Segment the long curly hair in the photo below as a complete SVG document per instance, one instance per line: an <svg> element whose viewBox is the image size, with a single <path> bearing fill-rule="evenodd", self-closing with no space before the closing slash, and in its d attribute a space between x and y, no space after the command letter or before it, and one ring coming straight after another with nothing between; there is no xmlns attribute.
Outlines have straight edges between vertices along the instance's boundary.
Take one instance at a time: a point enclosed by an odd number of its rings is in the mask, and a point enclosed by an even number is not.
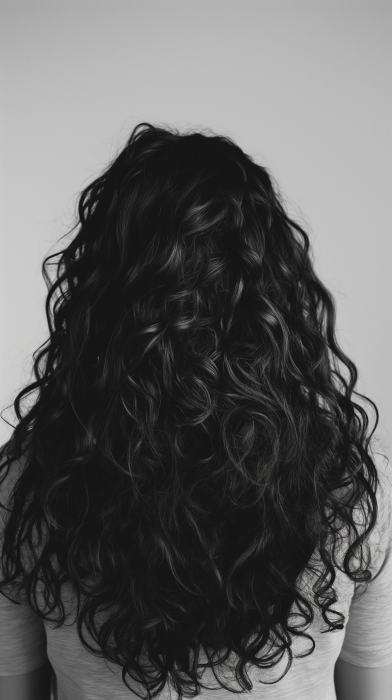
<svg viewBox="0 0 392 700"><path fill-rule="evenodd" d="M304 631L314 619L314 601L330 631L343 628L344 615L330 608L338 599L333 585L338 567L354 582L367 582L371 577L363 546L376 523L378 474L369 443L380 418L374 402L355 391L357 368L339 346L335 333L336 302L315 272L308 235L287 213L273 176L228 137L193 129L180 133L178 129L141 122L103 173L78 194L76 233L62 252L46 256L41 267L48 289L45 306L50 338L33 353L35 381L19 392L13 404L19 422L1 452L2 468L21 463L4 528L2 590L13 588L40 618L61 626L67 618L61 599L61 585L68 582L77 596L77 633L86 650L122 667L122 681L128 674L154 698L168 681L180 697L194 697L204 686L198 669L209 665L222 688L235 692L253 689L246 667L271 668L288 652L286 674L292 664L292 636L308 637L314 652L314 639ZM214 673L234 653L236 657L235 676L241 690L234 690ZM311 601L297 583L304 570L319 574ZM376 409L375 429L368 435L369 420L365 409L353 401L353 393L366 399ZM36 400L22 416L20 399L37 390ZM295 603L304 619L302 631L289 617ZM45 266L57 255L56 280L52 283ZM335 553L337 541L346 542L342 569ZM366 516L362 532L353 514L358 506ZM37 604L38 583L43 586L44 610ZM99 648L90 645L83 635L83 624ZM323 566L318 573L312 562L316 551ZM352 571L349 564L359 555L361 565ZM202 649L209 661L198 664ZM273 636L274 651L264 651Z"/></svg>

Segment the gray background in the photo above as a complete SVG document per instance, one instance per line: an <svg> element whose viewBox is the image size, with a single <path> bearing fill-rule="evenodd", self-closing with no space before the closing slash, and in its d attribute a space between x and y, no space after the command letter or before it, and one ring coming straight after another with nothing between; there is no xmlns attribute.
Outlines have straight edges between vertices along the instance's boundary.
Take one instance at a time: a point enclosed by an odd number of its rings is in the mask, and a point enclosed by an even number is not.
<svg viewBox="0 0 392 700"><path fill-rule="evenodd" d="M318 273L337 299L338 340L360 371L357 389L375 401L381 414L377 437L390 460L391 416L391 276L390 272L391 172L391 50L392 3L376 1L346 1L181 0L22 2L0 2L1 18L1 289L0 406L7 421L16 422L12 409L5 409L32 374L32 352L46 340L48 331L44 313L45 285L39 269L44 256L57 249L53 243L72 226L78 191L94 179L122 145L138 121L152 121L184 127L208 127L233 137L239 145L269 168L278 181L289 211L307 230L313 246ZM9 438L12 429L0 420L0 444Z"/></svg>

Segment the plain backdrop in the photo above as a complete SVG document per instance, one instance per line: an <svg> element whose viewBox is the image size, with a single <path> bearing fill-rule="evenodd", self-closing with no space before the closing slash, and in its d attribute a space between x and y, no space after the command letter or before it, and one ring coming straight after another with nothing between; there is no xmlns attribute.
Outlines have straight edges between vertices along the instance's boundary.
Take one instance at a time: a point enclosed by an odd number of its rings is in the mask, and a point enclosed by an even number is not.
<svg viewBox="0 0 392 700"><path fill-rule="evenodd" d="M11 405L18 391L32 379L32 353L49 338L44 306L47 291L41 272L42 257L60 248L53 245L73 224L78 193L98 174L125 143L133 127L142 120L185 128L208 128L229 136L275 176L289 211L305 229L311 240L317 272L336 298L338 342L360 371L357 389L375 402L381 415L376 434L385 453L391 458L391 132L391 73L392 3L379 1L215 0L94 0L38 2L0 2L1 18L1 315L0 444L7 440L17 419ZM375 412L369 407L371 422Z"/></svg>

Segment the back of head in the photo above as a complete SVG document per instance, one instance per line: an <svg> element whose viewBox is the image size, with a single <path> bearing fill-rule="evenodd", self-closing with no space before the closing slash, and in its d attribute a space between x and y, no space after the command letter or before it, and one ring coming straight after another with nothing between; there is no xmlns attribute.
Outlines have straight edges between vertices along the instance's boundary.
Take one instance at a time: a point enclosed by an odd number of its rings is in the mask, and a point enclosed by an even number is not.
<svg viewBox="0 0 392 700"><path fill-rule="evenodd" d="M273 631L283 644L265 660L279 660L283 646L291 653L282 633L301 635L287 620L294 601L301 601L306 624L314 618L312 608L296 584L316 547L324 560L327 580L333 586L333 561L326 541L337 536L339 519L351 528L353 506L370 498L369 530L373 527L377 476L368 446L366 413L352 399L358 371L339 346L335 334L335 301L314 270L307 233L287 215L271 175L227 137L172 130L143 123L136 127L126 145L109 167L80 194L78 232L60 255L56 280L50 286L46 305L50 337L35 361L37 400L15 428L8 461L21 457L23 444L29 444L26 466L18 484L5 549L11 550L23 509L26 525L42 521L49 545L40 560L21 576L28 597L40 576L58 602L57 574L50 565L50 552L56 552L59 569L80 595L87 578L95 583L78 617L90 629L98 604L111 609L110 623L95 638L105 657L143 679L145 689L159 691L169 675L176 690L200 688L196 666L199 648L237 653L240 687L249 689L244 663L262 664L257 656ZM155 682L144 676L136 654L145 645L151 661L162 660ZM314 601L329 614L324 579L320 578ZM369 572L351 573L352 550L344 569L351 580L368 580ZM350 487L344 508L336 493L345 486ZM31 389L32 384L17 395L15 407ZM342 627L342 621L330 620L330 630ZM191 680L185 681L180 669L186 669Z"/></svg>

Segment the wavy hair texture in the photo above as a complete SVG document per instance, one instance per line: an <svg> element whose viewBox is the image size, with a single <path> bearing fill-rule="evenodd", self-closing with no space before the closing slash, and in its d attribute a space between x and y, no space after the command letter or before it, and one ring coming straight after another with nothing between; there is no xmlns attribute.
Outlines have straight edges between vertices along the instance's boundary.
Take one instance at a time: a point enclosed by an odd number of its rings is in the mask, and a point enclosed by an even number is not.
<svg viewBox="0 0 392 700"><path fill-rule="evenodd" d="M368 415L353 399L358 369L339 347L335 333L336 302L314 271L308 234L288 216L273 177L229 137L193 130L184 132L143 122L135 127L126 144L102 174L79 194L76 233L66 248L44 259L42 270L48 290L45 306L50 338L33 354L35 381L19 392L13 404L19 422L1 452L2 468L24 463L12 493L4 534L2 590L13 586L40 618L60 627L67 619L60 596L62 584L69 583L77 597L77 634L87 650L122 667L123 683L130 675L153 699L169 682L180 697L194 697L204 686L198 669L209 665L222 688L236 692L253 689L246 667L271 668L287 653L286 675L292 663L292 636L308 637L314 652L315 640L304 631L315 617L312 602L297 583L301 572L319 573L313 596L329 632L343 627L345 616L330 607L338 600L333 585L338 567L355 583L371 579L362 547L376 523L378 475L369 444L380 417L376 405L376 426L368 437ZM240 690L227 686L214 670L236 654L235 677ZM23 417L20 403L32 390L39 393ZM347 542L342 569L335 553L337 541ZM360 531L353 515L358 506L365 514L365 530ZM45 266L57 255L56 280L52 283ZM289 611L297 605L304 623L293 625ZM311 561L317 551L323 568L318 572ZM38 583L43 587L44 609L38 605ZM350 564L359 551L360 567L351 571ZM98 646L85 640L83 625ZM270 639L276 640L273 652L265 652ZM209 662L198 663L202 649Z"/></svg>

